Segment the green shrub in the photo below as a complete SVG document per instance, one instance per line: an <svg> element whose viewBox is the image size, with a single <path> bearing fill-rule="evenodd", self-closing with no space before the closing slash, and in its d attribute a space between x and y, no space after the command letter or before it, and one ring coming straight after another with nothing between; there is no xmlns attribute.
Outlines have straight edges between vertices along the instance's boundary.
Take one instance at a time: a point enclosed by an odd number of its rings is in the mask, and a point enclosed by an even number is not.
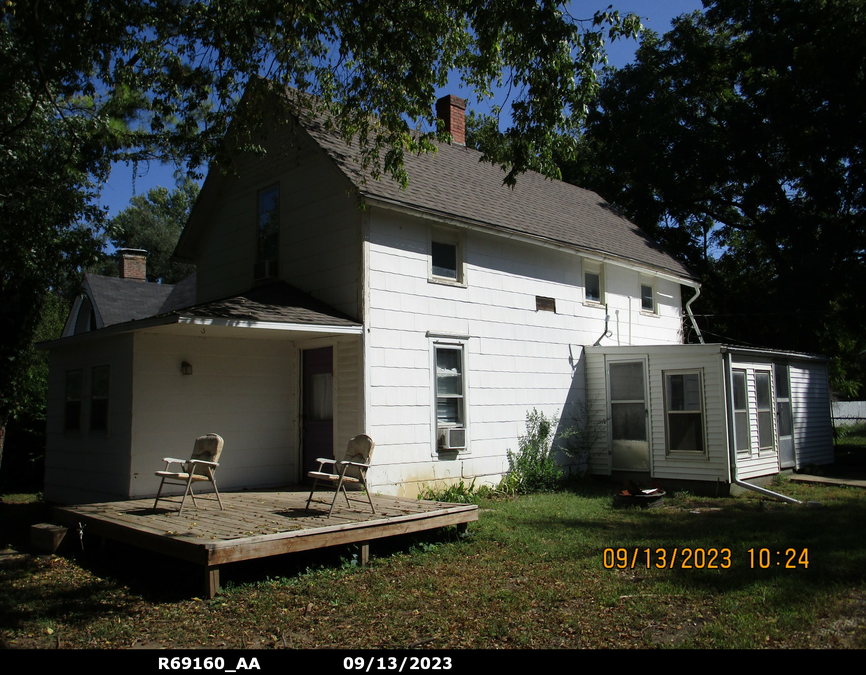
<svg viewBox="0 0 866 675"><path fill-rule="evenodd" d="M453 483L443 488L437 489L433 487L426 486L418 495L418 500L426 500L453 503L477 503L482 499L494 495L494 490L487 486L475 487L475 477L470 484L466 484L462 478L457 483Z"/></svg>
<svg viewBox="0 0 866 675"><path fill-rule="evenodd" d="M551 492L558 489L565 475L555 459L555 450L552 445L556 421L547 417L543 413L535 409L527 413L526 428L527 433L519 438L519 447L517 453L508 448L507 454L509 469L499 488L509 494L526 494L534 492Z"/></svg>

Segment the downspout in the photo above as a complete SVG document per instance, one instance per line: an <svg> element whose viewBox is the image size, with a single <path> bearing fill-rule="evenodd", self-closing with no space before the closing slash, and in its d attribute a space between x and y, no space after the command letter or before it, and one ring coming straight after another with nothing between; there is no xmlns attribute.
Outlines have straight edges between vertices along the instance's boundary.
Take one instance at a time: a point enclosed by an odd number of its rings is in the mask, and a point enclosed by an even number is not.
<svg viewBox="0 0 866 675"><path fill-rule="evenodd" d="M611 335L608 326L610 317L608 313L608 306L606 302L605 307L605 326L604 331L595 342L592 346L598 346L602 339Z"/></svg>
<svg viewBox="0 0 866 675"><path fill-rule="evenodd" d="M702 334L696 323L695 318L691 310L691 305L700 295L700 285L693 286L696 294L686 303L685 307L686 311L689 316L692 325L698 336L700 344L705 344Z"/></svg>
<svg viewBox="0 0 866 675"><path fill-rule="evenodd" d="M726 406L727 410L728 428L732 433L728 433L729 461L729 468L730 482L735 485L784 502L794 504L804 504L801 501L740 480L738 479L737 456L735 445L736 434L733 401L733 378L730 352L725 352L724 357L724 367L728 393Z"/></svg>

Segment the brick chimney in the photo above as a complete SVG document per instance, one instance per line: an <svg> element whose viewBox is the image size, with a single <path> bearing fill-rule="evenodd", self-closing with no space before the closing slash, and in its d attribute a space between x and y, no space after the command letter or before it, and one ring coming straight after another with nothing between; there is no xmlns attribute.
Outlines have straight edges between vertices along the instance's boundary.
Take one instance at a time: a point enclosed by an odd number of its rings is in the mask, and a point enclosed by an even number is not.
<svg viewBox="0 0 866 675"><path fill-rule="evenodd" d="M445 128L452 136L454 145L465 145L465 118L466 100L452 95L446 95L439 99L436 104L436 109L437 117L444 122Z"/></svg>
<svg viewBox="0 0 866 675"><path fill-rule="evenodd" d="M147 252L144 250L123 248L118 250L120 277L126 279L130 279L146 281L146 256Z"/></svg>

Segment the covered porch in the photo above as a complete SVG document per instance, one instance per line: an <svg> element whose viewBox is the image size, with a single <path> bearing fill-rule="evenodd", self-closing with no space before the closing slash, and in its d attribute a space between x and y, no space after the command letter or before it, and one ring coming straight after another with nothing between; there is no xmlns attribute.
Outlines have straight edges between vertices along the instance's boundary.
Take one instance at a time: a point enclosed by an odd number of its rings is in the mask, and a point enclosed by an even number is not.
<svg viewBox="0 0 866 675"><path fill-rule="evenodd" d="M367 561L370 541L454 525L462 527L478 519L478 506L382 496L372 496L377 513L372 513L365 499L359 493L350 493L351 506L341 497L329 519L327 515L333 492L316 492L308 511L305 506L310 489L298 486L282 489L221 493L225 509L221 511L212 494L197 497L198 508L185 507L183 515L178 515L179 499L161 501L155 510L151 498L70 506L54 507L52 520L70 529L68 536L73 536L81 523L86 534L116 541L201 565L203 569L204 593L210 599L218 592L220 567L225 564L344 544L361 544L363 562Z"/></svg>

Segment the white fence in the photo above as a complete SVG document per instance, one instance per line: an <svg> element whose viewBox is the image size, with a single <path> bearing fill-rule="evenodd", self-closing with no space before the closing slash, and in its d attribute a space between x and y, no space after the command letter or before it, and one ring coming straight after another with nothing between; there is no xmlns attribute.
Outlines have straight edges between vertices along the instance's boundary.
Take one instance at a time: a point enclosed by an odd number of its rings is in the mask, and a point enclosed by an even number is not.
<svg viewBox="0 0 866 675"><path fill-rule="evenodd" d="M850 401L846 402L832 402L832 414L834 426L838 427L857 424L866 422L866 401Z"/></svg>

